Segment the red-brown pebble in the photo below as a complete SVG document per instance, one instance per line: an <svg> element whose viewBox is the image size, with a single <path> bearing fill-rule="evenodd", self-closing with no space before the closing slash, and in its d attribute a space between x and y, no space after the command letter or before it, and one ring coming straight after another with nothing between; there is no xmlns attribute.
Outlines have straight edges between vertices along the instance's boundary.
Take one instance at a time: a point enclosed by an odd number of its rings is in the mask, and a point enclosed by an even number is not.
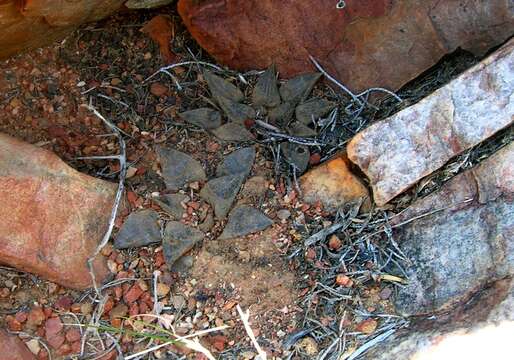
<svg viewBox="0 0 514 360"><path fill-rule="evenodd" d="M60 318L58 317L54 317L47 319L45 323L45 333L47 338L57 334L63 329L63 325Z"/></svg>
<svg viewBox="0 0 514 360"><path fill-rule="evenodd" d="M64 343L56 352L56 354L60 356L64 356L70 354L72 350L70 344Z"/></svg>
<svg viewBox="0 0 514 360"><path fill-rule="evenodd" d="M331 250L337 250L341 248L342 244L341 240L335 235L332 235L329 240L329 241L328 245Z"/></svg>
<svg viewBox="0 0 514 360"><path fill-rule="evenodd" d="M30 311L27 317L27 321L29 326L38 326L42 324L42 323L46 318L46 317L41 307L35 307L30 310Z"/></svg>
<svg viewBox="0 0 514 360"><path fill-rule="evenodd" d="M311 155L309 159L309 164L311 165L315 165L319 164L321 159L321 155L319 153L315 153Z"/></svg>
<svg viewBox="0 0 514 360"><path fill-rule="evenodd" d="M340 274L336 276L336 284L341 286L350 287L353 285L353 281L347 276L343 274Z"/></svg>
<svg viewBox="0 0 514 360"><path fill-rule="evenodd" d="M72 303L73 305L73 300L71 297L67 296L63 296L58 299L59 300L55 303L55 307L58 309L66 311L70 310Z"/></svg>
<svg viewBox="0 0 514 360"><path fill-rule="evenodd" d="M11 315L10 315L6 317L6 320L9 330L14 331L21 331L23 327L21 323L20 322L16 320L16 318Z"/></svg>
<svg viewBox="0 0 514 360"><path fill-rule="evenodd" d="M76 341L71 344L71 353L76 354L80 353L81 351L81 341Z"/></svg>
<svg viewBox="0 0 514 360"><path fill-rule="evenodd" d="M134 284L123 296L123 298L126 304L131 304L137 300L138 300L141 295L143 294L143 290L136 284Z"/></svg>
<svg viewBox="0 0 514 360"><path fill-rule="evenodd" d="M150 89L151 94L156 95L154 96L160 97L164 95L168 92L168 88L165 86L157 82L155 82L151 84Z"/></svg>
<svg viewBox="0 0 514 360"><path fill-rule="evenodd" d="M27 312L21 311L16 313L15 318L18 322L23 323L26 321L27 321L28 316Z"/></svg>
<svg viewBox="0 0 514 360"><path fill-rule="evenodd" d="M48 337L47 335L46 339L48 344L54 349L58 349L65 341L65 336L61 334L59 334L52 336Z"/></svg>
<svg viewBox="0 0 514 360"><path fill-rule="evenodd" d="M37 357L38 359L39 360L48 360L49 358L49 356L46 350L47 349L41 349L38 353Z"/></svg>
<svg viewBox="0 0 514 360"><path fill-rule="evenodd" d="M67 331L65 336L67 341L71 343L75 342L81 339L81 334L79 329L75 328L72 328Z"/></svg>
<svg viewBox="0 0 514 360"><path fill-rule="evenodd" d="M356 327L356 330L365 334L369 334L373 333L376 329L378 324L376 320L372 319L366 319L358 324Z"/></svg>

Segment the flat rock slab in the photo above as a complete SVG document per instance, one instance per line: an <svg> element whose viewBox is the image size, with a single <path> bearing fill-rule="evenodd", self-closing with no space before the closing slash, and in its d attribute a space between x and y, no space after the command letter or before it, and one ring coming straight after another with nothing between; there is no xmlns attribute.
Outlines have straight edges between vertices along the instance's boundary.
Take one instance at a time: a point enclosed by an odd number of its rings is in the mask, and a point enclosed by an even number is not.
<svg viewBox="0 0 514 360"><path fill-rule="evenodd" d="M179 0L178 10L186 26L198 43L220 62L237 69L264 69L275 63L281 76L290 77L313 69L309 54L319 60L326 70L355 91L361 91L374 86L397 89L439 61L443 55L453 51L459 47L480 54L508 39L514 31L514 19L511 2L504 0L499 1L381 0L372 1L346 0L344 9L336 9L337 0L282 0Z"/></svg>
<svg viewBox="0 0 514 360"><path fill-rule="evenodd" d="M164 180L168 189L175 191L178 190L185 185L191 182L200 181L206 181L206 174L201 164L190 156L174 149L159 147L157 152L158 154Z"/></svg>
<svg viewBox="0 0 514 360"><path fill-rule="evenodd" d="M27 347L17 336L9 335L4 331L0 329L0 351L3 360L36 360L36 358L30 351Z"/></svg>
<svg viewBox="0 0 514 360"><path fill-rule="evenodd" d="M376 124L357 134L347 147L349 159L360 167L369 178L373 189L375 201L380 207L424 177L441 167L451 158L472 147L513 123L514 105L514 39L486 59L415 105L405 109L389 118Z"/></svg>
<svg viewBox="0 0 514 360"><path fill-rule="evenodd" d="M234 207L234 210L230 213L228 221L222 233L219 238L221 240L230 239L245 236L265 229L273 224L273 221L267 217L260 211L252 207L245 205Z"/></svg>
<svg viewBox="0 0 514 360"><path fill-rule="evenodd" d="M216 174L219 177L227 175L244 174L245 179L249 175L254 163L255 159L256 152L254 147L246 147L234 151L225 157L222 163L217 167Z"/></svg>
<svg viewBox="0 0 514 360"><path fill-rule="evenodd" d="M87 266L87 260L94 252L107 229L115 196L117 185L82 174L68 166L53 153L4 135L0 133L0 198L2 202L0 209L0 262L71 288L84 289L92 285ZM96 277L99 282L105 279L109 273L104 257L99 257L94 263Z"/></svg>
<svg viewBox="0 0 514 360"><path fill-rule="evenodd" d="M200 192L200 196L213 207L216 218L220 219L224 219L229 212L236 197L245 179L245 174L236 174L234 175L228 175L213 179L206 183Z"/></svg>
<svg viewBox="0 0 514 360"><path fill-rule="evenodd" d="M131 213L124 222L114 241L114 247L118 249L136 248L160 242L161 240L160 226L158 222L159 217L157 212L154 210L148 209Z"/></svg>
<svg viewBox="0 0 514 360"><path fill-rule="evenodd" d="M350 164L345 155L339 155L310 170L300 178L300 185L302 192L303 200L308 203L313 204L319 202L323 205L325 210L332 212L336 212L341 207L348 203L364 199L362 210L366 211L370 209L371 203L368 190L358 177L351 172Z"/></svg>
<svg viewBox="0 0 514 360"><path fill-rule="evenodd" d="M409 280L408 285L399 289L395 302L398 311L406 315L414 315L425 314L449 309L455 305L467 301L474 293L483 288L490 282L514 275L514 166L514 143L511 143L476 167L453 178L438 191L416 202L399 216L393 219L392 225L398 227L393 234L411 263L406 269ZM447 209L424 217L420 216L438 209ZM401 227L400 224L417 217L422 217Z"/></svg>
<svg viewBox="0 0 514 360"><path fill-rule="evenodd" d="M167 265L171 268L182 256L188 252L199 242L203 240L204 234L200 231L192 227L188 226L176 221L171 221L166 225L163 242L163 252Z"/></svg>

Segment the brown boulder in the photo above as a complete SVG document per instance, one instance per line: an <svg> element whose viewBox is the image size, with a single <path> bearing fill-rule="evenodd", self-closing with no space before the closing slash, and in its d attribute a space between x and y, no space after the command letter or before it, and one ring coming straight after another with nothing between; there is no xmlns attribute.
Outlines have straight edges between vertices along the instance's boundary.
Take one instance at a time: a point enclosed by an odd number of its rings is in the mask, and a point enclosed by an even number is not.
<svg viewBox="0 0 514 360"><path fill-rule="evenodd" d="M180 0L178 6L181 17L194 38L218 61L238 69L264 69L275 63L282 76L288 77L313 70L309 54L319 60L324 68L355 91L362 90L374 86L381 86L397 89L437 62L443 55L460 47L481 55L492 46L500 44L513 34L514 28L514 17L509 0L488 1L462 0L441 1L437 0L346 0L344 9L336 9L337 0Z"/></svg>
<svg viewBox="0 0 514 360"><path fill-rule="evenodd" d="M0 330L0 350L1 356L3 360L35 360L35 357L18 337L9 335L4 331Z"/></svg>
<svg viewBox="0 0 514 360"><path fill-rule="evenodd" d="M355 201L361 198L365 199L362 208L369 211L370 205L369 193L368 190L358 177L351 172L349 159L344 155L340 155L312 169L300 178L300 185L304 202L313 204L319 201L323 205L325 210L333 212L337 211L340 207L349 202Z"/></svg>
<svg viewBox="0 0 514 360"><path fill-rule="evenodd" d="M80 173L69 167L53 153L4 135L0 133L0 198L2 202L0 209L0 262L37 275L68 287L82 289L89 287L92 283L86 264L88 257L91 256L107 228L108 221L116 192L116 185ZM94 263L97 281L103 281L109 273L104 258L99 257Z"/></svg>
<svg viewBox="0 0 514 360"><path fill-rule="evenodd" d="M124 0L78 0L73 1L65 0L7 0L0 2L0 59L5 58L27 49L43 46L63 37L83 23L98 20L107 16L119 9Z"/></svg>

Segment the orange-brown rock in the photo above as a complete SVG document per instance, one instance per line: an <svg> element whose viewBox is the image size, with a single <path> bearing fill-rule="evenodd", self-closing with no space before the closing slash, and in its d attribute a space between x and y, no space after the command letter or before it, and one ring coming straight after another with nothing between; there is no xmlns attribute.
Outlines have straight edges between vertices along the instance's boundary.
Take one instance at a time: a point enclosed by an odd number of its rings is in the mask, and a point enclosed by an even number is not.
<svg viewBox="0 0 514 360"><path fill-rule="evenodd" d="M173 28L171 20L171 17L164 15L157 15L150 20L141 30L144 34L145 33L154 41L159 45L160 53L162 58L166 64L172 63L176 59L176 55L171 51L170 43L171 44L173 33Z"/></svg>
<svg viewBox="0 0 514 360"><path fill-rule="evenodd" d="M83 23L98 20L107 16L118 10L124 1L120 0L76 0L72 1L66 0L0 0L0 59L10 56L27 49L46 45L65 36Z"/></svg>
<svg viewBox="0 0 514 360"><path fill-rule="evenodd" d="M340 207L347 203L355 201L361 198L365 198L362 209L366 210L370 208L369 191L356 175L351 172L349 161L345 155L340 155L328 161L309 171L300 178L300 184L304 202L311 203L321 202L326 210L334 212Z"/></svg>
<svg viewBox="0 0 514 360"><path fill-rule="evenodd" d="M469 0L346 0L344 9L336 9L337 0L180 0L178 6L181 17L195 39L218 61L238 69L263 69L275 63L280 74L287 77L313 71L309 55L317 58L326 69L355 91L375 86L382 86L396 89L434 64L445 54L459 47L481 54L491 47L500 44L512 35L514 28L514 14L510 0L483 1Z"/></svg>
<svg viewBox="0 0 514 360"><path fill-rule="evenodd" d="M83 289L92 285L86 262L94 251L106 230L116 190L116 185L80 173L68 166L53 153L4 135L0 134L0 241L0 262L71 288ZM97 281L103 281L109 273L103 256L95 260L94 265Z"/></svg>
<svg viewBox="0 0 514 360"><path fill-rule="evenodd" d="M36 360L35 356L31 353L24 343L17 337L8 335L4 330L0 330L0 352L2 360Z"/></svg>

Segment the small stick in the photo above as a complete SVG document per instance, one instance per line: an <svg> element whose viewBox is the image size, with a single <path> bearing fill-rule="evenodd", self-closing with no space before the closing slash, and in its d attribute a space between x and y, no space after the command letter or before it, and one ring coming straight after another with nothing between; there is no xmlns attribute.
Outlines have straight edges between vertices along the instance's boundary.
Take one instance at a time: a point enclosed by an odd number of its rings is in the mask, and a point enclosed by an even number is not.
<svg viewBox="0 0 514 360"><path fill-rule="evenodd" d="M143 81L145 82L149 81L151 79L161 72L164 72L172 69L178 67L186 65L193 65L198 64L206 66L209 66L219 71L223 71L221 68L215 65L206 62L198 61L185 61L187 62L183 62L177 63L163 67L156 71L156 72L146 79Z"/></svg>
<svg viewBox="0 0 514 360"><path fill-rule="evenodd" d="M249 323L249 316L250 318L249 310L247 310L244 313L238 303L237 308L237 310L242 321L246 331L251 340L253 345L256 350L257 351L259 360L264 360L268 359L266 354L261 348L258 343L252 330Z"/></svg>
<svg viewBox="0 0 514 360"><path fill-rule="evenodd" d="M90 104L88 105L82 105L91 111L107 125L116 135L118 139L120 148L120 155L118 155L116 159L120 162L120 172L119 181L114 203L108 225L108 228L103 237L102 240L95 250L92 256L87 261L95 291L100 298L101 296L96 280L93 268L93 260L99 255L102 248L106 246L109 240L113 230L118 211L121 201L124 188L124 183L126 175L126 147L120 130L97 111L98 110Z"/></svg>
<svg viewBox="0 0 514 360"><path fill-rule="evenodd" d="M335 84L348 94L352 99L360 105L362 106L363 102L351 91L344 85L336 79L323 69L319 63L311 56L309 56L311 61L312 61L315 66L324 76Z"/></svg>

